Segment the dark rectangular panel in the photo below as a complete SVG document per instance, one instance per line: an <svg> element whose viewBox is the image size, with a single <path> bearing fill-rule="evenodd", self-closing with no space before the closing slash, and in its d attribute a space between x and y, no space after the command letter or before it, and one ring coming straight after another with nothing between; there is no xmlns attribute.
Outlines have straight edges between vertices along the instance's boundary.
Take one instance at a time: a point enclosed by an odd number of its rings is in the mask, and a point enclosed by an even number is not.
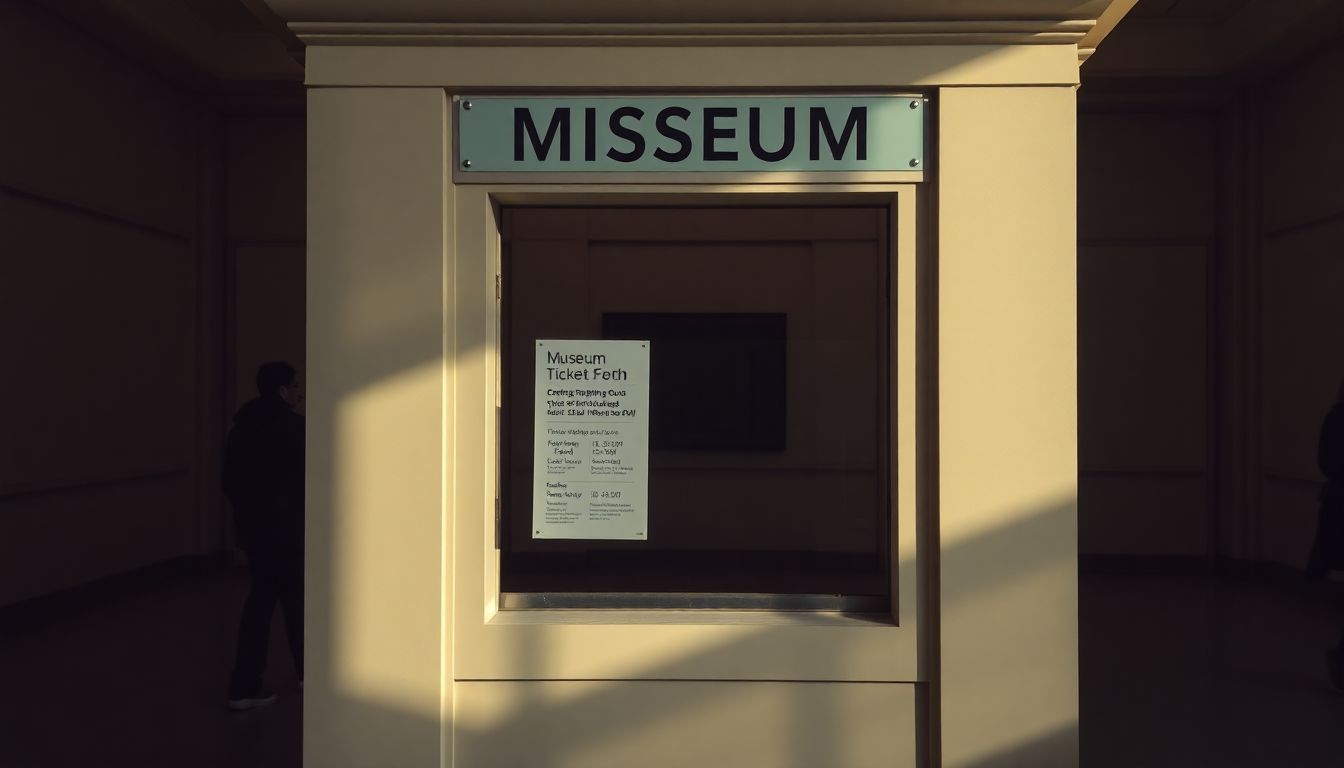
<svg viewBox="0 0 1344 768"><path fill-rule="evenodd" d="M650 340L650 443L654 450L781 450L785 447L786 315L782 313L603 313L603 338Z"/></svg>

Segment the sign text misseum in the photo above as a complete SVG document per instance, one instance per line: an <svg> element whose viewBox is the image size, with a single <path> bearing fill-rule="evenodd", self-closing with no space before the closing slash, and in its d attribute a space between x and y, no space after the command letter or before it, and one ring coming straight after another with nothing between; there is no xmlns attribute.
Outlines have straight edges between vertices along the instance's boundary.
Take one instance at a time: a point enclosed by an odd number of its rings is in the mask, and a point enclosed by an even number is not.
<svg viewBox="0 0 1344 768"><path fill-rule="evenodd" d="M507 98L461 98L458 111L458 167L467 172L780 171L905 171L922 169L924 104L917 96L787 97Z"/></svg>

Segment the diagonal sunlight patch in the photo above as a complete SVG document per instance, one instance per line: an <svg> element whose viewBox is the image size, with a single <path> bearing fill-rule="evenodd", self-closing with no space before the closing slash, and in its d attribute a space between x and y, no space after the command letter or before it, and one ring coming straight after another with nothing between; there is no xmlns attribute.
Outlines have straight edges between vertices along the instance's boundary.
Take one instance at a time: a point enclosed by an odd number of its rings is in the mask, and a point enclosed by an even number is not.
<svg viewBox="0 0 1344 768"><path fill-rule="evenodd" d="M442 368L436 360L403 369L342 397L333 408L333 434L336 450L329 481L334 489L325 521L310 509L310 520L328 525L328 584L318 588L329 596L329 685L344 695L388 704L437 719L439 708L439 668L441 652L441 564L442 488L440 483L442 410L425 411L425 404L442 402Z"/></svg>
<svg viewBox="0 0 1344 768"><path fill-rule="evenodd" d="M1037 734L1042 743L1036 748L1074 749L1065 739L1051 737L1077 727L1077 619L1076 504L1072 496L1057 495L1028 506L1008 507L986 503L978 515L968 515L951 543L945 545L942 558L947 574L942 583L942 679L944 699L958 702L955 716L960 723L976 723L976 728L959 728L959 742L946 746L948 766L976 766L998 755L1010 754L1023 745L1023 734Z"/></svg>

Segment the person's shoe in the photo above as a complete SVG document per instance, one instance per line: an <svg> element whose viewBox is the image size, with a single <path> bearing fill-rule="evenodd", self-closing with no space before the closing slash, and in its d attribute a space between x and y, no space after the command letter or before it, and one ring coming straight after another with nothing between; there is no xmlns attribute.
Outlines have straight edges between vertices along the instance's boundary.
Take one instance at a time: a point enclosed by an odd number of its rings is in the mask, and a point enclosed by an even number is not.
<svg viewBox="0 0 1344 768"><path fill-rule="evenodd" d="M1328 657L1328 665L1331 682L1337 690L1344 692L1344 649L1337 649L1329 652Z"/></svg>
<svg viewBox="0 0 1344 768"><path fill-rule="evenodd" d="M236 712L243 711L265 706L274 703L277 699L277 695L263 687L250 691L237 694L231 693L227 704L229 709Z"/></svg>

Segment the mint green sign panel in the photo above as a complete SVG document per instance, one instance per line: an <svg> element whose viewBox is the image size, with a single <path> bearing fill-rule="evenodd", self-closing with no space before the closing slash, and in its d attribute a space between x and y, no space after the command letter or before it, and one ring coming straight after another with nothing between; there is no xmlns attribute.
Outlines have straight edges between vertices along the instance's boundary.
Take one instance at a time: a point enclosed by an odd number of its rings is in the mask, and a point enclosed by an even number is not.
<svg viewBox="0 0 1344 768"><path fill-rule="evenodd" d="M714 97L669 97L524 98L462 97L457 101L458 167L463 173L534 172L831 172L923 170L925 105L918 96Z"/></svg>

